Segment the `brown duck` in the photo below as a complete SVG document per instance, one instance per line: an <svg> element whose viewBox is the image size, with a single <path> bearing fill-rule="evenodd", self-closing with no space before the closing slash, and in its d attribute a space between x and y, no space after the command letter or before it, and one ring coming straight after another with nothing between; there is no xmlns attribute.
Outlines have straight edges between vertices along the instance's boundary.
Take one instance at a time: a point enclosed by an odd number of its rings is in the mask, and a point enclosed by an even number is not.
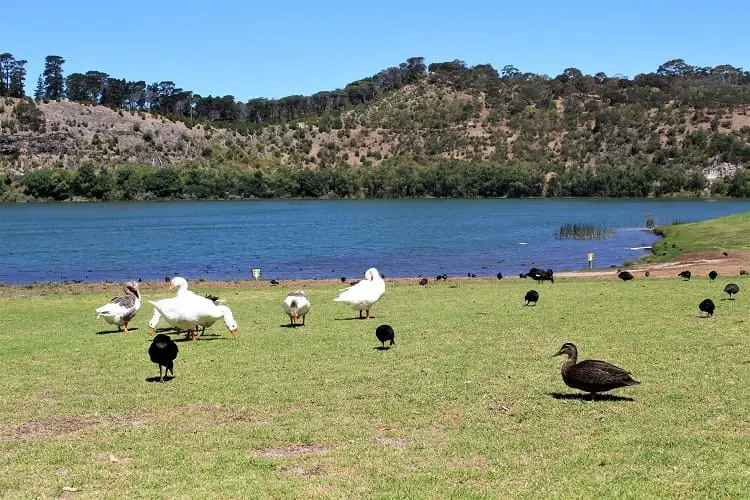
<svg viewBox="0 0 750 500"><path fill-rule="evenodd" d="M554 356L567 354L568 358L563 364L561 370L563 381L570 387L589 393L592 399L596 393L604 392L621 387L639 385L640 383L632 378L629 372L607 362L596 360L585 360L577 363L577 347L571 343L565 343Z"/></svg>

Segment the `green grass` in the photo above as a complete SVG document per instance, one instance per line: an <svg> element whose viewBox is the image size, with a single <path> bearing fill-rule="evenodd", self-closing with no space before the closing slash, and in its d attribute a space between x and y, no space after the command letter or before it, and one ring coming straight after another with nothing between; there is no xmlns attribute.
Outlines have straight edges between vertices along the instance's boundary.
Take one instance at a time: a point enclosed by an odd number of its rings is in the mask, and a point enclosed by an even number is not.
<svg viewBox="0 0 750 500"><path fill-rule="evenodd" d="M742 290L735 301L721 300L724 283L696 277L688 283L678 279L621 280L563 279L542 286L525 280L455 280L427 285L389 283L384 298L372 309L377 320L355 320L353 311L333 301L339 286L322 284L306 289L313 306L304 328L289 329L280 303L287 290L283 287L210 288L195 282L195 292L214 292L226 298L241 326L238 341L216 325L203 340L181 343L173 380L163 384L146 382L159 372L146 356L151 305L146 305L131 324L131 334L95 334L109 326L95 320L94 308L109 299L116 289L71 294L62 286L49 290L0 287L0 373L5 383L0 395L0 493L3 498L49 498L61 495L65 486L79 489L74 498L210 497L231 498L401 498L744 497L750 488L750 406L748 399L750 348L747 338L746 278L732 277ZM582 358L606 359L630 370L643 385L612 392L625 399L593 401L561 397L577 393L563 385L559 371L562 358L551 358L565 340L577 343ZM396 328L396 346L386 351L376 350L375 327L385 321ZM718 306L714 319L698 319L697 303L711 296ZM538 306L523 308L523 294L532 286L541 292ZM166 291L145 287L142 293L150 299L166 296Z"/></svg>
<svg viewBox="0 0 750 500"><path fill-rule="evenodd" d="M746 212L728 216L695 223L681 223L660 227L657 231L665 237L653 245L653 255L647 256L646 261L664 261L671 260L683 253L711 250L733 250L750 251L750 212Z"/></svg>

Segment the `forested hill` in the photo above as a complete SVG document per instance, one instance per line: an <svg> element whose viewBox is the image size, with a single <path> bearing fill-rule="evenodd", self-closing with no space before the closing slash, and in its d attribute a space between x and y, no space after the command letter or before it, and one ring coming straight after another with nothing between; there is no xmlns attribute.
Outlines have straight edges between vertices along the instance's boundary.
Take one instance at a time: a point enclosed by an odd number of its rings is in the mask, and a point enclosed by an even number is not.
<svg viewBox="0 0 750 500"><path fill-rule="evenodd" d="M425 65L421 57L412 59L340 89L302 96L236 102L232 96L202 97L167 82L149 85L112 78L96 71L39 81L36 99L14 97L13 85L0 83L0 163L0 197L13 200L32 198L85 199L443 196L636 196L714 193L741 197L750 194L750 112L750 73L731 66L695 67L678 58L636 77L589 75L571 67L554 77L521 72L511 65L498 71L488 64L470 67L459 61Z"/></svg>

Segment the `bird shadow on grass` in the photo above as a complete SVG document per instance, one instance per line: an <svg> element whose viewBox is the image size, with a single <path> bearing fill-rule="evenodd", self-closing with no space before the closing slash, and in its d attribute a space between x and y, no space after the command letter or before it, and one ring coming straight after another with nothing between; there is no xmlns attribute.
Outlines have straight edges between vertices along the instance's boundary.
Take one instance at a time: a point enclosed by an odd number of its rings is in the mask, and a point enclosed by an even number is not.
<svg viewBox="0 0 750 500"><path fill-rule="evenodd" d="M335 318L336 321L341 321L360 320L367 320L368 318L362 317L349 317L345 318ZM371 315L369 318L370 320L375 319L377 319L377 317Z"/></svg>
<svg viewBox="0 0 750 500"><path fill-rule="evenodd" d="M375 346L373 349L375 350L384 351L390 350L390 347L382 346L383 345L379 346Z"/></svg>
<svg viewBox="0 0 750 500"><path fill-rule="evenodd" d="M147 377L145 380L150 383L159 383L160 381L160 377L156 376L154 377ZM168 382L175 378L174 376L165 376L164 378L164 382Z"/></svg>
<svg viewBox="0 0 750 500"><path fill-rule="evenodd" d="M106 330L97 332L96 331L96 335L105 335L109 334L126 333L121 330ZM139 330L137 329L139 328L129 328L128 333Z"/></svg>
<svg viewBox="0 0 750 500"><path fill-rule="evenodd" d="M304 327L304 325L300 324L292 324L286 323L279 326L282 328L287 328L292 329L300 327Z"/></svg>
<svg viewBox="0 0 750 500"><path fill-rule="evenodd" d="M592 400L592 396L586 393L549 393L550 396L555 399L570 400L593 401L621 402L624 401L634 402L635 399L628 397L619 396L608 394L594 394Z"/></svg>

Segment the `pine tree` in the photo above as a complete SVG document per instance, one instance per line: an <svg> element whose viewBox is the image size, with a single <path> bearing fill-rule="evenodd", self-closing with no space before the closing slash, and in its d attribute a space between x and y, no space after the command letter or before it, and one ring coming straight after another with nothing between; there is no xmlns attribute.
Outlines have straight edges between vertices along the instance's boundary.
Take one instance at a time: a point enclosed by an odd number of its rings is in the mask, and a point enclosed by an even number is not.
<svg viewBox="0 0 750 500"><path fill-rule="evenodd" d="M45 60L45 68L43 73L44 83L44 97L53 100L60 100L64 95L64 81L62 67L66 60L59 56L47 56Z"/></svg>
<svg viewBox="0 0 750 500"><path fill-rule="evenodd" d="M25 66L27 62L26 60L16 60L11 73L8 94L12 97L21 98L25 96L25 89L26 71Z"/></svg>
<svg viewBox="0 0 750 500"><path fill-rule="evenodd" d="M42 76L41 74L38 78L37 83L34 94L34 99L38 101L42 100L45 96L45 90L44 81Z"/></svg>
<svg viewBox="0 0 750 500"><path fill-rule="evenodd" d="M9 96L11 75L15 62L14 57L9 53L2 53L0 56L0 96Z"/></svg>

